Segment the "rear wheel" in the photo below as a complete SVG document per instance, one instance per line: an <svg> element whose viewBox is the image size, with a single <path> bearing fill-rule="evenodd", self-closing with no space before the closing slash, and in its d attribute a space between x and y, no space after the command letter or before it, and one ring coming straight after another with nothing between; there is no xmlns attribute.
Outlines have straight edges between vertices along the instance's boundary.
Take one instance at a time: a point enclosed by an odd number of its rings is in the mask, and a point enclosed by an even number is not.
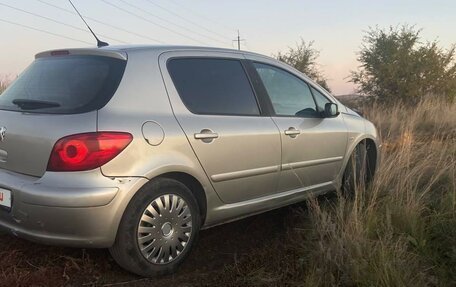
<svg viewBox="0 0 456 287"><path fill-rule="evenodd" d="M174 272L188 255L197 237L201 222L198 204L191 191L181 182L171 179L161 178L153 181L136 194L126 209L121 222L115 244L110 250L113 257L120 266L138 275L150 277Z"/></svg>

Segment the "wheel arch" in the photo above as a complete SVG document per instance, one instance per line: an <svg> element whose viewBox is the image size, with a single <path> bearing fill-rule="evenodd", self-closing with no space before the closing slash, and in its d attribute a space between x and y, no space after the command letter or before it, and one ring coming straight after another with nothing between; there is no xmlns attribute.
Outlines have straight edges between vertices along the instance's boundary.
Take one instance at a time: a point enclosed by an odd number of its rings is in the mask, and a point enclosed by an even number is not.
<svg viewBox="0 0 456 287"><path fill-rule="evenodd" d="M203 186L199 180L195 177L190 174L183 172L168 172L157 176L150 180L151 181L158 178L164 178L173 179L182 183L188 187L194 195L200 209L200 213L202 221L201 224L204 225L207 213L207 199L205 190Z"/></svg>
<svg viewBox="0 0 456 287"><path fill-rule="evenodd" d="M203 172L197 169L200 166L194 166L182 164L174 164L152 170L145 176L141 177L134 188L122 192L119 197L115 199L116 204L116 219L113 228L113 234L112 242L116 238L121 221L128 206L135 196L137 194L143 189L147 187L150 183L159 178L167 178L176 180L182 183L188 187L194 195L200 209L201 225L203 227L208 218L208 207L212 204L219 205L220 201L212 186Z"/></svg>
<svg viewBox="0 0 456 287"><path fill-rule="evenodd" d="M368 135L363 135L352 141L347 150L338 178L337 183L338 181L337 187L342 183L343 177L345 171L351 155L355 149L359 144L366 144L367 149L367 153L368 165L370 169L369 171L370 177L373 177L378 168L379 163L380 159L380 146L377 139Z"/></svg>

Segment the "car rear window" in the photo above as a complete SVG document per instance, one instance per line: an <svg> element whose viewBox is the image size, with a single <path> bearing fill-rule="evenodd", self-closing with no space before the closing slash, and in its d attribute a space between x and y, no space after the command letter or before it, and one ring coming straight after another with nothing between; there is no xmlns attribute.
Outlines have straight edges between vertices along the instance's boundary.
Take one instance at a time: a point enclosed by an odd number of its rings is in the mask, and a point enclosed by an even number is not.
<svg viewBox="0 0 456 287"><path fill-rule="evenodd" d="M168 63L168 69L177 90L182 100L188 109L193 113L198 114L221 115L244 115L251 116L260 114L259 108L254 93L240 60L204 58L177 58L171 59Z"/></svg>
<svg viewBox="0 0 456 287"><path fill-rule="evenodd" d="M0 110L23 111L34 113L46 113L67 114L82 113L100 109L109 102L119 85L125 69L126 61L109 57L80 55L72 55L68 56L56 56L37 59L14 81L11 86L0 95Z"/></svg>

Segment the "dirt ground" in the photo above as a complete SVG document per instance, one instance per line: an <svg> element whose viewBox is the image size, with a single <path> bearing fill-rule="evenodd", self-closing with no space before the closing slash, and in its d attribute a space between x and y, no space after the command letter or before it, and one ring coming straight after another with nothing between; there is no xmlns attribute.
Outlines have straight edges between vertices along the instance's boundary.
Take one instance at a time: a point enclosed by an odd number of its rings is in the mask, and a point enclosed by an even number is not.
<svg viewBox="0 0 456 287"><path fill-rule="evenodd" d="M210 229L202 231L198 242L187 260L176 274L153 279L145 279L131 274L121 269L110 256L108 250L86 249L77 249L45 246L36 244L4 234L0 235L0 286L162 286L167 283L171 286L200 286L213 285L213 277L224 271L226 265L235 266L239 258L259 248L267 252L268 246L273 241L280 240L286 236L286 220L292 211L290 207L287 207Z"/></svg>

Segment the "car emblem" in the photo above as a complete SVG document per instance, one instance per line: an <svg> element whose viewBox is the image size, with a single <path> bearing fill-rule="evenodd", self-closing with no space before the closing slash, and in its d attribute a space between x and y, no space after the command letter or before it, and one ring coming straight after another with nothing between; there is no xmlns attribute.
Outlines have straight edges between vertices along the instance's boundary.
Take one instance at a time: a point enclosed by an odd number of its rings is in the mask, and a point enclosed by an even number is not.
<svg viewBox="0 0 456 287"><path fill-rule="evenodd" d="M6 131L7 131L6 127L1 127L0 130L0 142L3 142L5 140L6 136Z"/></svg>

